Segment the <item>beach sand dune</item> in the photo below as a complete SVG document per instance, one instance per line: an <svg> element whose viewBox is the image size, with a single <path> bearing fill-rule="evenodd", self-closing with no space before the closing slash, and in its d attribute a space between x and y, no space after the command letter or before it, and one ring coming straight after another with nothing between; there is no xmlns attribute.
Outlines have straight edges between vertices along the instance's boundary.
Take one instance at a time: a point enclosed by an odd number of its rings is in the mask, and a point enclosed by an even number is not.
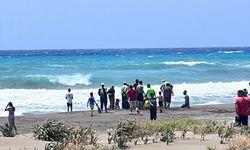
<svg viewBox="0 0 250 150"><path fill-rule="evenodd" d="M32 131L35 125L39 124L43 124L45 120L50 119L62 120L67 122L72 125L76 125L87 126L93 125L94 130L100 135L101 143L107 144L107 130L113 128L117 125L118 121L124 118L128 119L129 118L135 119L138 121L144 121L149 120L149 111L147 110L141 111L141 114L129 115L129 110L110 110L109 113L97 113L96 111L93 117L90 116L90 112L88 111L70 112L56 113L40 115L30 115L20 116L16 117L16 124L18 129L19 135L13 138L0 137L0 150L2 149L11 148L11 150L18 149L28 149L36 147L39 149L44 149L44 145L48 142L33 140L32 137ZM222 105L217 105L195 106L189 109L173 108L166 110L162 113L158 113L157 120L164 120L182 118L186 118L206 120L225 121L230 122L234 120L234 104L224 104ZM165 143L150 143L150 142L146 145L140 143L136 146L130 143L130 149L151 149L155 147L158 149L176 149L174 150L183 149L206 149L207 146L217 147L217 149L225 149L226 144L220 144L217 135L209 135L206 141L200 142L200 137L198 136L194 138L189 138L185 140L177 140L169 145L167 147ZM1 117L0 121L2 125L7 121L7 117Z"/></svg>

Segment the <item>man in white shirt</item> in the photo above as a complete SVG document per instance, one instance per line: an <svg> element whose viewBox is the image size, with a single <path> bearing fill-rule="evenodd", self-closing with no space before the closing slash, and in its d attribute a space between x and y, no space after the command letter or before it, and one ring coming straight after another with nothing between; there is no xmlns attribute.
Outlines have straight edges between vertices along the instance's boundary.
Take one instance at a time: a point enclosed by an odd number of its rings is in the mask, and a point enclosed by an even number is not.
<svg viewBox="0 0 250 150"><path fill-rule="evenodd" d="M65 96L65 97L67 100L67 109L69 113L69 108L70 108L72 112L73 103L72 105L73 95L71 92L70 94L71 90L69 87L68 92Z"/></svg>

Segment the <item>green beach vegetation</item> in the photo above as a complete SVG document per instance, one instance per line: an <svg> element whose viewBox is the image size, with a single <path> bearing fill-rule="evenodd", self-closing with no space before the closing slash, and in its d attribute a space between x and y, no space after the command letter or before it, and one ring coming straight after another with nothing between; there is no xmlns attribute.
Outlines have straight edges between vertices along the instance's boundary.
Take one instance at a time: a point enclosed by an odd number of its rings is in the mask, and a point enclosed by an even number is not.
<svg viewBox="0 0 250 150"><path fill-rule="evenodd" d="M137 145L139 141L145 144L149 142L154 143L162 142L166 143L166 147L170 143L174 142L177 139L186 139L188 131L190 133L188 138L194 138L194 135L200 135L200 142L206 140L206 136L210 134L217 134L219 138L218 143L229 143L228 150L238 150L240 146L240 148L249 148L250 131L249 127L242 128L234 127L233 123L220 122L212 121L205 121L189 119L179 119L164 121L151 121L139 122L135 120L125 119L121 119L118 123L114 130L108 129L108 139L107 143L110 145L105 145L98 143L99 137L97 133L93 130L93 126L87 127L77 126L79 127L73 127L62 121L52 120L48 120L42 125L36 125L33 131L33 134L36 139L48 141L53 141L46 145L46 150L50 150L54 149L59 150L78 150L89 149L104 150L127 149L129 143L134 143L132 144Z"/></svg>

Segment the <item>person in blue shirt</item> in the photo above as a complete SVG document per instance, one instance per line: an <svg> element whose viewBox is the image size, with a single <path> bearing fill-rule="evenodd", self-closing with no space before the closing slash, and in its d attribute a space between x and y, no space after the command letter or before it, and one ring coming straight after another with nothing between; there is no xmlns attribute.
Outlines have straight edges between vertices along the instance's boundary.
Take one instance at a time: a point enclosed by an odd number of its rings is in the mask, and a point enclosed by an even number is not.
<svg viewBox="0 0 250 150"><path fill-rule="evenodd" d="M93 112L95 103L95 99L93 95L93 92L90 93L90 98L89 98L87 103L87 107L90 106L91 112L91 116L93 116Z"/></svg>

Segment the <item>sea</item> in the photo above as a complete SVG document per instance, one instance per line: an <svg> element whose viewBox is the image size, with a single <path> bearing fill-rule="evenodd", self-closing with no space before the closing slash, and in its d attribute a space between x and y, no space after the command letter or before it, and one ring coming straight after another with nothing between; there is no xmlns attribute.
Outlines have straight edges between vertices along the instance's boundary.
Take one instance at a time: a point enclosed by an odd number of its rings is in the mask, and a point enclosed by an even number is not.
<svg viewBox="0 0 250 150"><path fill-rule="evenodd" d="M108 90L111 86L115 86L115 97L121 100L121 87L124 81L133 85L136 79L142 80L146 89L146 84L151 84L158 94L160 86L163 80L170 82L173 86L174 95L172 99L172 107L178 107L184 103L183 90L187 90L189 96L191 105L203 105L233 103L236 96L237 90L246 88L249 92L250 62L250 47L230 47L226 48L156 48L124 49L79 49L35 50L0 50L0 117L9 115L4 110L8 102L12 102L16 108L16 115L28 115L45 114L55 112L66 112L66 102L65 95L70 87L74 95L73 104L73 110L76 111L88 110L87 105L87 101L89 97L89 93L93 92L97 101L100 101L97 93L101 83L104 83Z"/></svg>

